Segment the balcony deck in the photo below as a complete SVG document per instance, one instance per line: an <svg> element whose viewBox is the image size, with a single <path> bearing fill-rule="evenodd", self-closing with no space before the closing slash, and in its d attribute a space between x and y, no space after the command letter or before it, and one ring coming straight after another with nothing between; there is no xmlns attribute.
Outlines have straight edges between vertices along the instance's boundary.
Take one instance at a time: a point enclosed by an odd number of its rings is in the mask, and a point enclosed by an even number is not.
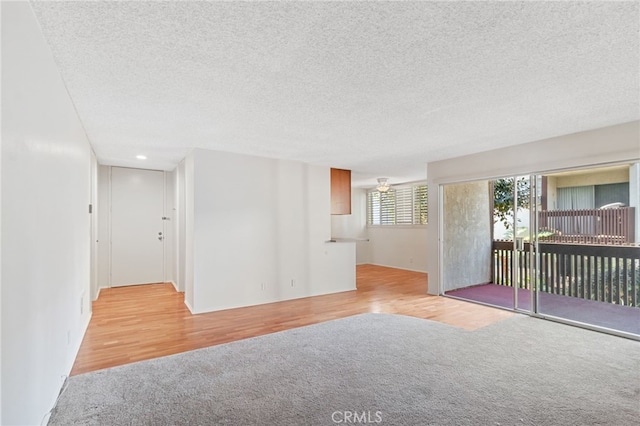
<svg viewBox="0 0 640 426"><path fill-rule="evenodd" d="M633 334L640 335L640 308L582 299L575 297L539 292L539 306L540 314L552 316ZM467 300L479 302L503 308L512 309L514 304L514 296L513 287L489 283L491 284L478 285L446 292L445 295L457 297ZM524 289L518 289L518 307L529 310L531 299L531 291Z"/></svg>

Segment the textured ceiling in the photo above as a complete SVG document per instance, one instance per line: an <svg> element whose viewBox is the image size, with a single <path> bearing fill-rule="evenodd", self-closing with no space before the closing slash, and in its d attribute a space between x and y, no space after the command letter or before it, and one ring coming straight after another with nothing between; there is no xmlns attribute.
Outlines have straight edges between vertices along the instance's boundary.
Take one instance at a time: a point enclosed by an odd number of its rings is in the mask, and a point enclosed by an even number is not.
<svg viewBox="0 0 640 426"><path fill-rule="evenodd" d="M377 176L387 176L392 183L426 178L426 162L639 119L639 41L640 11L638 2L349 2L335 3L259 2L31 2L100 162L106 164L171 170L194 147L295 160L354 170L354 184L373 184ZM134 159L137 153L149 156L145 162Z"/></svg>

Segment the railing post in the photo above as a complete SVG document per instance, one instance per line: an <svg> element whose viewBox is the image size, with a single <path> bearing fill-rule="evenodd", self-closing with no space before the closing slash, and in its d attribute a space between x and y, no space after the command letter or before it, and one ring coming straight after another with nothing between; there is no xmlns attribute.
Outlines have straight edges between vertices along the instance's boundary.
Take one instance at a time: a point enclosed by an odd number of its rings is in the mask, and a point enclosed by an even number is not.
<svg viewBox="0 0 640 426"><path fill-rule="evenodd" d="M626 218L625 222L626 226L626 230L625 235L626 233L625 243L640 243L640 241L635 241L635 232L636 228L635 219L635 207L631 207L625 210Z"/></svg>

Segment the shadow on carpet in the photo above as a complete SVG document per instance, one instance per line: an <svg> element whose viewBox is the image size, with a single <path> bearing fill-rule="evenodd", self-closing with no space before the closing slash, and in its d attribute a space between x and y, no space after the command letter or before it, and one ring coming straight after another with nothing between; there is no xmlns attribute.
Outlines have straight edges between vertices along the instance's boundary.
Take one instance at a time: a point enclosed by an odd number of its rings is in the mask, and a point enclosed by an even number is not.
<svg viewBox="0 0 640 426"><path fill-rule="evenodd" d="M50 420L49 425L323 425L348 424L421 425L636 425L640 410L640 343L617 337L523 316L517 316L472 332L431 321L391 314L364 314L245 340L71 377Z"/></svg>

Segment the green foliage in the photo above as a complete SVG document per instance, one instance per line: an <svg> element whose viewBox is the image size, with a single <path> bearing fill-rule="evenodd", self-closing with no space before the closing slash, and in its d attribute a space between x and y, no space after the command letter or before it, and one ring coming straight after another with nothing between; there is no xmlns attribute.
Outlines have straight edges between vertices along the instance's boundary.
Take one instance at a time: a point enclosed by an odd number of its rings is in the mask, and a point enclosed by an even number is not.
<svg viewBox="0 0 640 426"><path fill-rule="evenodd" d="M517 185L518 208L528 209L530 206L530 186L528 177L521 177L516 179L512 178L500 179L494 181L494 223L500 221L502 222L507 230L512 229L512 218L514 210L514 185Z"/></svg>
<svg viewBox="0 0 640 426"><path fill-rule="evenodd" d="M426 185L419 185L414 187L414 224L428 224L428 193Z"/></svg>

